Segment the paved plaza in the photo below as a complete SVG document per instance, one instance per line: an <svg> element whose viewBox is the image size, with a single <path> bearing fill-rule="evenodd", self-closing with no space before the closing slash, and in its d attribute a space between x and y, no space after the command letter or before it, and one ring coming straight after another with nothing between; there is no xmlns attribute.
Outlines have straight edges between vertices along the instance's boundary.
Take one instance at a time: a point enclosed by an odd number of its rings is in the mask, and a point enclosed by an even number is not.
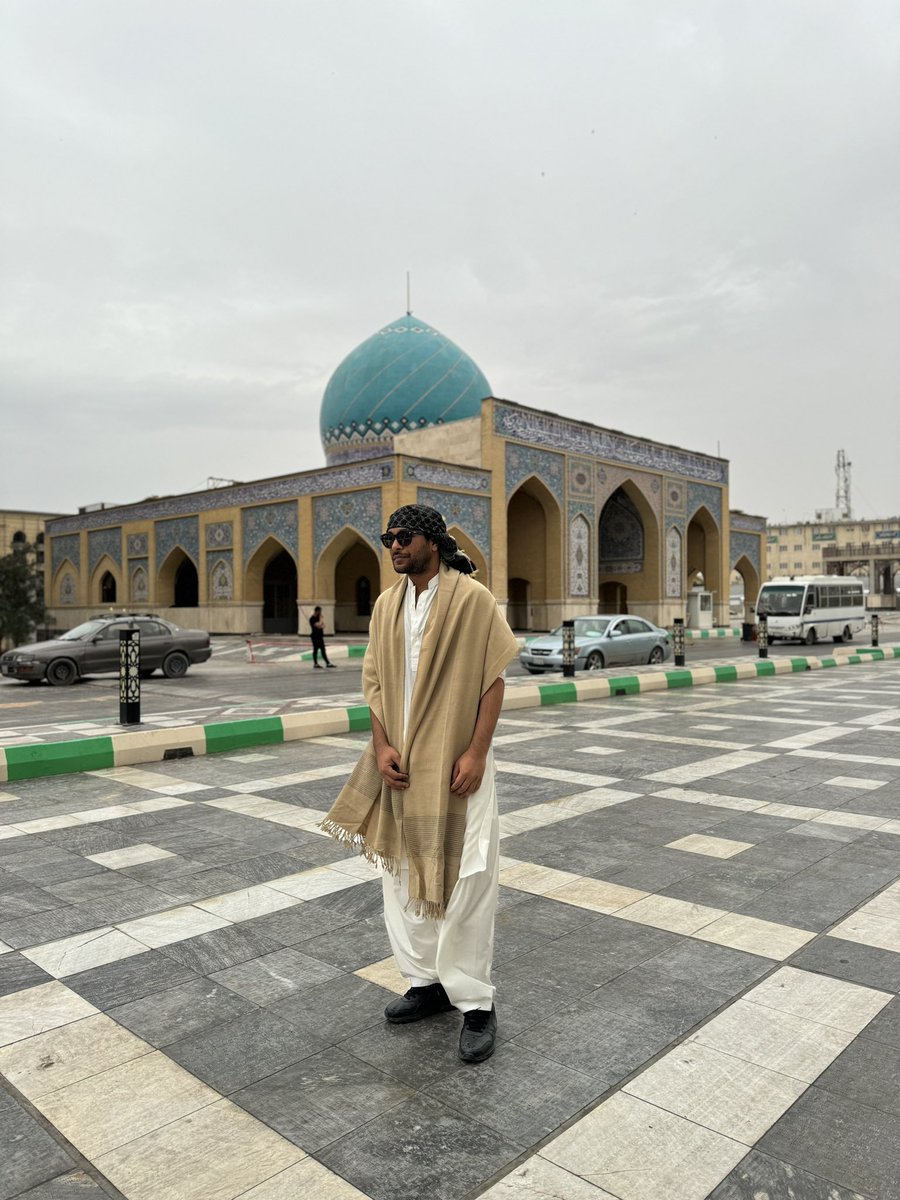
<svg viewBox="0 0 900 1200"><path fill-rule="evenodd" d="M347 733L245 752L0 784L0 1200L99 1200L106 1195L138 1200L468 1200L782 1200L893 1200L900 1192L900 661L506 713L496 737L504 857L495 960L499 1037L496 1055L477 1067L457 1060L458 1013L410 1026L387 1025L383 1005L405 987L393 967L381 918L380 880L316 829L367 738Z"/></svg>

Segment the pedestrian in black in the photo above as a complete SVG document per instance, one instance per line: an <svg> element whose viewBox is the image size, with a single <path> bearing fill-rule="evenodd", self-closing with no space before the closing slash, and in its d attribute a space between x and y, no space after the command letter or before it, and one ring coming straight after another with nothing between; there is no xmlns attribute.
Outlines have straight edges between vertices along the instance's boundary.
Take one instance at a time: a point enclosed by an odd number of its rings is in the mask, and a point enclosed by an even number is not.
<svg viewBox="0 0 900 1200"><path fill-rule="evenodd" d="M312 615L309 619L311 634L313 661L314 668L323 669L318 661L318 655L321 654L326 667L332 668L336 665L331 663L327 656L325 645L324 623L321 606L316 606Z"/></svg>

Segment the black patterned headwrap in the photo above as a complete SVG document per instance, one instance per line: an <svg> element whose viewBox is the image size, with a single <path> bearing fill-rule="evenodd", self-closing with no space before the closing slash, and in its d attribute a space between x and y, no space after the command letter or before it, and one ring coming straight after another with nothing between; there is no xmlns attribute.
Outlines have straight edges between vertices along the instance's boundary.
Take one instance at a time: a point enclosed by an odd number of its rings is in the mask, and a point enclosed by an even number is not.
<svg viewBox="0 0 900 1200"><path fill-rule="evenodd" d="M464 552L460 550L456 541L447 531L445 520L438 510L424 505L406 505L395 511L388 520L387 528L403 528L422 533L430 540L437 544L442 562L464 574L473 574L476 569L474 562Z"/></svg>

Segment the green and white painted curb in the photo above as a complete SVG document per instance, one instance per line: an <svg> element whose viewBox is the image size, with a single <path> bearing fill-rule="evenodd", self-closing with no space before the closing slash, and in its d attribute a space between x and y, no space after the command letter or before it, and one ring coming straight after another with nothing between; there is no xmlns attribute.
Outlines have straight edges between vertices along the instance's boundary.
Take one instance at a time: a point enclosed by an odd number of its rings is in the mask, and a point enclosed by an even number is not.
<svg viewBox="0 0 900 1200"><path fill-rule="evenodd" d="M0 749L0 783L55 775L156 762L174 758L238 751L253 747L315 737L367 731L371 728L368 705L172 728L116 733L112 735ZM507 688L503 708L508 711L728 682L900 659L900 644L825 657L783 657L716 666L648 671L631 675L600 676L588 672L581 678L548 683L533 683Z"/></svg>
<svg viewBox="0 0 900 1200"><path fill-rule="evenodd" d="M707 629L684 629L685 638L690 640L703 639L730 638L742 636L742 629L734 627L719 627Z"/></svg>

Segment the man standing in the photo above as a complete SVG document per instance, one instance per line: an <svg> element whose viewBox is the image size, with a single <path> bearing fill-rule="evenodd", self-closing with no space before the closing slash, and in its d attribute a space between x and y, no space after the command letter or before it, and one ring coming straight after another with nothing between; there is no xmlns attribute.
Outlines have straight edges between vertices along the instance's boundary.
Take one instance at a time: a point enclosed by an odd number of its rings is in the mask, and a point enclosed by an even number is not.
<svg viewBox="0 0 900 1200"><path fill-rule="evenodd" d="M493 1052L497 1026L491 970L499 869L499 826L491 742L503 701L503 672L519 648L491 593L470 577L475 567L447 532L443 516L433 508L410 504L392 514L382 540L401 579L375 601L363 674L364 692L371 711L373 737L322 826L330 835L382 866L385 920L397 965L412 984L404 996L388 1004L384 1014L391 1023L409 1023L456 1007L464 1014L459 1053L464 1062L480 1062Z"/></svg>
<svg viewBox="0 0 900 1200"><path fill-rule="evenodd" d="M328 659L325 646L324 623L321 606L316 606L309 620L311 635L313 659L313 668L322 669L317 656L321 653L325 665L330 668L334 666Z"/></svg>

